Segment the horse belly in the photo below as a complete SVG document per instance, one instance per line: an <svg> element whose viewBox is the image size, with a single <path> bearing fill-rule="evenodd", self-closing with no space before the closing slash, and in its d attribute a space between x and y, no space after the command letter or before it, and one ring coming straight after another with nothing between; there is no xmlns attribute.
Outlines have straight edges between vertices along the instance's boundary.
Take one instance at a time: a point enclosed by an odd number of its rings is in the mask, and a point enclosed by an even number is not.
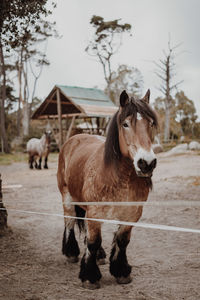
<svg viewBox="0 0 200 300"><path fill-rule="evenodd" d="M88 209L88 214L89 216L94 218L111 219L130 222L137 222L140 218L142 214L143 208L142 206L128 205L129 206L123 205L114 205L110 204L112 205L102 206L93 206L95 207L90 206L86 209ZM135 190L123 189L123 188L116 191L112 191L108 192L100 197L98 200L101 202L129 202L146 201L148 196L148 190L144 189L142 194L138 195Z"/></svg>
<svg viewBox="0 0 200 300"><path fill-rule="evenodd" d="M87 207L87 217L92 218L107 220L116 220L128 222L137 222L140 218L142 214L143 208L142 206L131 206L133 207L127 206L94 206L92 207Z"/></svg>
<svg viewBox="0 0 200 300"><path fill-rule="evenodd" d="M27 152L31 154L31 155L35 155L38 154L39 140L35 138L31 139L29 142L28 140L27 147Z"/></svg>

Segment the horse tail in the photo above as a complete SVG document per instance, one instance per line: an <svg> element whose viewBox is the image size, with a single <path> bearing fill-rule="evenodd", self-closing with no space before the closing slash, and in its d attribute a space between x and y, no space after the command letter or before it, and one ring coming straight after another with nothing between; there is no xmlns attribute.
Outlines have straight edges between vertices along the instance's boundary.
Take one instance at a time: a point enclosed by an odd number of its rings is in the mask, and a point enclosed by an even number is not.
<svg viewBox="0 0 200 300"><path fill-rule="evenodd" d="M59 155L58 164L57 175L57 179L58 187L62 195L65 190L67 186L66 182L65 181L65 160L62 150L61 150Z"/></svg>
<svg viewBox="0 0 200 300"><path fill-rule="evenodd" d="M84 218L85 216L85 212L86 214L85 210L80 207L81 206L75 205L75 207L76 217L79 218L79 217ZM84 231L85 227L85 221L81 219L77 219L76 221L80 232Z"/></svg>

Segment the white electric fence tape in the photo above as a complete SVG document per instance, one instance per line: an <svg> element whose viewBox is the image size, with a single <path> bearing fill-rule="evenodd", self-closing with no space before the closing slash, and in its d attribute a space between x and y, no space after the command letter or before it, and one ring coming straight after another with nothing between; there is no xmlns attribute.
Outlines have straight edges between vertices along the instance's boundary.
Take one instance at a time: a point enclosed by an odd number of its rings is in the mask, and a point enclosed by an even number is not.
<svg viewBox="0 0 200 300"><path fill-rule="evenodd" d="M192 233L196 233L200 234L200 229L182 228L183 227L170 226L166 225L154 224L137 222L129 222L114 220L99 219L93 218L86 218L70 216L64 216L60 214L55 214L43 212L36 212L32 211L20 210L16 209L8 208L8 211L12 211L20 213L31 214L47 216L52 216L73 219L86 220L91 221L100 222L117 225L121 225L138 227L150 229L157 229L169 231L185 232ZM0 208L0 210L7 210L4 208Z"/></svg>
<svg viewBox="0 0 200 300"><path fill-rule="evenodd" d="M117 202L109 202L111 201L105 202L70 202L71 205L87 206L91 205L98 206L154 206L158 207L159 206L164 207L168 207L172 206L173 207L177 206L196 207L200 207L200 202L199 200L191 201L179 200L175 200L173 201L143 201Z"/></svg>
<svg viewBox="0 0 200 300"><path fill-rule="evenodd" d="M139 206L158 207L162 207L186 207L190 208L195 207L195 208L200 207L200 200L189 200L191 201L185 200L172 200L170 201L144 201L124 202L109 202L111 201L105 202L70 202L71 205L88 206L90 205L95 206ZM20 201L20 203L27 203L27 201ZM0 203L4 203L5 205L5 202L0 201Z"/></svg>

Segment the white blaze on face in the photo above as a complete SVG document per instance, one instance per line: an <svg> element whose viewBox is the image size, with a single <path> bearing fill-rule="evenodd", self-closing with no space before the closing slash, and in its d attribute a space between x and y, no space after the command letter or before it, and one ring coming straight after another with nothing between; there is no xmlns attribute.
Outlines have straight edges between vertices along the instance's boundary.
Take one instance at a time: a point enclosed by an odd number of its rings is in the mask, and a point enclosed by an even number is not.
<svg viewBox="0 0 200 300"><path fill-rule="evenodd" d="M151 164L152 161L156 158L155 154L152 149L149 151L144 150L146 149L140 148L139 148L136 153L134 157L134 165L136 172L140 172L141 171L139 167L138 166L138 161L141 159L145 160L148 163L146 164Z"/></svg>
<svg viewBox="0 0 200 300"><path fill-rule="evenodd" d="M141 114L137 112L137 118L136 116L137 120L142 120L142 118Z"/></svg>

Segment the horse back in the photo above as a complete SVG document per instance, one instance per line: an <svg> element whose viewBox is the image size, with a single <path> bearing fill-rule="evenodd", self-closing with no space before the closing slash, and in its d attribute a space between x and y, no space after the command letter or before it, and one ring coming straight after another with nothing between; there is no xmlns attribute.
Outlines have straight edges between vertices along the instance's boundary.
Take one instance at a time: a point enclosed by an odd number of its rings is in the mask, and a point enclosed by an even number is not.
<svg viewBox="0 0 200 300"><path fill-rule="evenodd" d="M27 143L27 150L28 154L30 152L34 153L38 151L37 150L40 140L37 138L34 138L30 139Z"/></svg>

